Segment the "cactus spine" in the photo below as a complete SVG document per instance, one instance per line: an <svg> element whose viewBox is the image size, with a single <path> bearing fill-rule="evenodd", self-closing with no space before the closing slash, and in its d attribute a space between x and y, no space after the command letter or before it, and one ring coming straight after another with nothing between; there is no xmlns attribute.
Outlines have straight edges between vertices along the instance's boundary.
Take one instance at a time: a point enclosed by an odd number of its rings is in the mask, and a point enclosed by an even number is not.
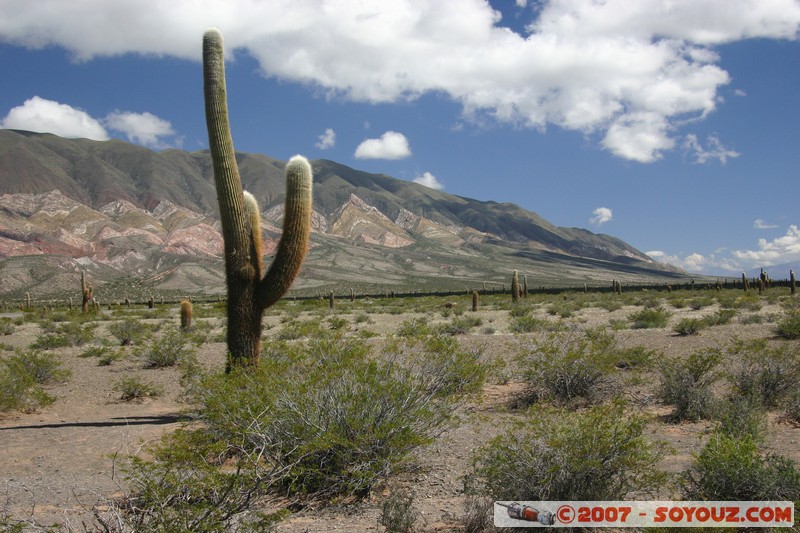
<svg viewBox="0 0 800 533"><path fill-rule="evenodd" d="M187 331L191 330L192 325L193 313L193 306L191 300L185 299L180 302L180 330Z"/></svg>
<svg viewBox="0 0 800 533"><path fill-rule="evenodd" d="M520 288L518 272L519 271L515 270L513 272L511 287L512 301L516 303L519 301L520 295Z"/></svg>
<svg viewBox="0 0 800 533"><path fill-rule="evenodd" d="M304 157L296 156L289 161L286 170L287 187L283 231L273 262L264 276L261 252L261 229L253 224L258 207L254 198L245 200L231 136L228 117L222 35L217 29L210 29L203 36L203 55L205 111L225 248L226 281L228 298L228 317L227 340L229 357L226 369L258 364L263 311L276 302L285 294L299 271L307 251L312 210L312 178L310 165Z"/></svg>
<svg viewBox="0 0 800 533"><path fill-rule="evenodd" d="M81 280L82 302L82 313L87 313L89 309L89 305L93 298L93 287L86 282L86 275L85 270L81 272Z"/></svg>

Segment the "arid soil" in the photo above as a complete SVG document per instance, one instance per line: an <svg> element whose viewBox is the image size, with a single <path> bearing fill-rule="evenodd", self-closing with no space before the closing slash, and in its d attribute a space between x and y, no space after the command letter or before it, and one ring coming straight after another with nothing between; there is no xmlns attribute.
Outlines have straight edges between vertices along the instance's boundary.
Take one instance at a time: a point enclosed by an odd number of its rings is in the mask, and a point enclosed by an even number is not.
<svg viewBox="0 0 800 533"><path fill-rule="evenodd" d="M86 348L77 347L52 350L72 375L66 383L48 386L46 390L57 398L53 404L31 413L15 412L0 414L0 517L29 524L30 531L38 526L57 525L61 530L92 531L93 513L106 511L109 500L127 491L123 471L126 456L139 454L146 445L182 425L178 369L145 369L141 360L132 356L101 367L94 357L78 357ZM379 522L381 503L391 491L403 488L412 493L420 531L456 531L462 525L466 500L463 491L463 475L469 471L473 451L496 435L506 431L510 420L518 416L511 407L524 387L511 364L490 377L480 398L460 409L461 424L447 431L433 443L417 451L408 468L377 488L364 502L306 507L278 525L279 532L384 531ZM761 307L762 323L742 324L737 316L730 324L703 329L699 335L680 337L671 328L680 318L706 316L718 310L717 304L697 311L687 307L671 310L670 326L664 328L615 331L620 347L641 346L678 358L704 347L723 346L734 338L769 338L771 342L797 342L774 339L774 323L783 311L776 304ZM661 467L675 474L687 468L705 441L711 422L670 424L665 419L671 408L659 404L654 395L657 375L651 373L623 387L631 409L652 415L648 431L652 439L665 441L670 446ZM481 348L486 359L501 358L510 362L522 344L529 342L529 335L509 333L509 311L489 308L476 312L484 324L458 339L466 346ZM386 336L394 333L403 321L417 316L433 323L451 320L440 315L440 304L427 313L379 314L360 306L355 313L369 313L370 323L356 323L345 301L334 312L349 320L350 332L365 328L379 334L370 341L379 345ZM800 429L782 419L780 410L769 413L769 436L765 447L800 462ZM638 308L629 306L610 312L600 308L583 308L565 321L579 328L589 328L624 319ZM162 386L164 394L142 401L124 402L113 384L128 375ZM0 341L12 347L27 347L40 333L40 325L28 321ZM225 348L222 342L206 342L198 348L197 357L205 365L223 367ZM266 318L268 336L280 329L281 314L273 312ZM218 341L222 318L200 318L213 324L210 337ZM152 320L177 323L178 309L171 309L166 317ZM102 322L97 331L98 338L112 338L106 330L108 322ZM543 305L534 310L535 315L555 321ZM466 298L458 304L468 306ZM288 310L293 302L283 303ZM665 498L679 495L666 493Z"/></svg>

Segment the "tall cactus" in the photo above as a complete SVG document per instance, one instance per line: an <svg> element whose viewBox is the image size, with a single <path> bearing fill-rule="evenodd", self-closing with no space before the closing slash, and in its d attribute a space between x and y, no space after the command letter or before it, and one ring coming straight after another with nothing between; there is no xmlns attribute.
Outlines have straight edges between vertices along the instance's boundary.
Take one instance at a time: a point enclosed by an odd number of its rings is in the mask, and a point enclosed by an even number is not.
<svg viewBox="0 0 800 533"><path fill-rule="evenodd" d="M93 287L86 282L86 274L85 270L81 272L81 281L82 303L82 313L86 314L89 310L89 305L93 298Z"/></svg>
<svg viewBox="0 0 800 533"><path fill-rule="evenodd" d="M515 304L519 301L520 295L520 288L518 272L517 269L513 271L511 287L512 300Z"/></svg>
<svg viewBox="0 0 800 533"><path fill-rule="evenodd" d="M237 367L256 365L259 361L263 311L275 303L285 294L299 271L308 248L312 208L312 176L310 164L303 156L295 156L288 162L286 170L287 185L283 231L273 262L265 276L262 255L261 230L255 198L244 194L234 151L228 118L222 34L216 29L210 29L203 36L203 51L205 111L223 233L228 301L227 343L229 352L227 370Z"/></svg>

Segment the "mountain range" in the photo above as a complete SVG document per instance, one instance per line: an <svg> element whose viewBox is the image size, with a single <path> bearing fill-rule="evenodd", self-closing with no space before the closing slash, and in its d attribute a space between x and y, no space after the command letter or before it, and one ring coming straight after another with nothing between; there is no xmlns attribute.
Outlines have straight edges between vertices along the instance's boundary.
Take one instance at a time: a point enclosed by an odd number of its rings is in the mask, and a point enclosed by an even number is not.
<svg viewBox="0 0 800 533"><path fill-rule="evenodd" d="M0 294L14 299L27 292L46 299L76 293L81 269L85 271L108 300L158 293L167 295L224 293L222 240L209 151L168 150L158 152L118 140L65 139L51 134L0 129ZM366 173L329 160L312 160L314 173L314 208L311 250L292 292L300 295L354 290L371 292L422 290L464 290L488 284L496 287L509 282L514 268L528 276L530 286L603 285L616 278L625 282L665 282L689 276L684 272L656 262L620 239L577 228L558 227L514 204L464 198L382 174ZM236 153L243 185L261 205L266 252L273 252L281 232L284 192L283 162L260 154Z"/></svg>

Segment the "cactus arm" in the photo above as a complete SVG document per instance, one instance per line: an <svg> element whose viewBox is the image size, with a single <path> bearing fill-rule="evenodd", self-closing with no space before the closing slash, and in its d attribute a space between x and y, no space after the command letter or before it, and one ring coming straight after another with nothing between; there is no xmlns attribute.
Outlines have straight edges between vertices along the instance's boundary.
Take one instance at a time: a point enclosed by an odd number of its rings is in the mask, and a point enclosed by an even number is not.
<svg viewBox="0 0 800 533"><path fill-rule="evenodd" d="M261 279L264 271L263 262L263 241L261 227L261 219L259 206L255 198L251 193L244 191L244 201L247 213L250 220L250 224L252 231L251 241L252 245L251 253L252 261L256 269L256 279Z"/></svg>
<svg viewBox="0 0 800 533"><path fill-rule="evenodd" d="M266 275L259 284L257 296L259 305L263 310L274 304L288 290L299 271L308 249L312 212L312 169L307 159L301 156L294 156L286 165L286 197L282 235L278 246L276 255Z"/></svg>

